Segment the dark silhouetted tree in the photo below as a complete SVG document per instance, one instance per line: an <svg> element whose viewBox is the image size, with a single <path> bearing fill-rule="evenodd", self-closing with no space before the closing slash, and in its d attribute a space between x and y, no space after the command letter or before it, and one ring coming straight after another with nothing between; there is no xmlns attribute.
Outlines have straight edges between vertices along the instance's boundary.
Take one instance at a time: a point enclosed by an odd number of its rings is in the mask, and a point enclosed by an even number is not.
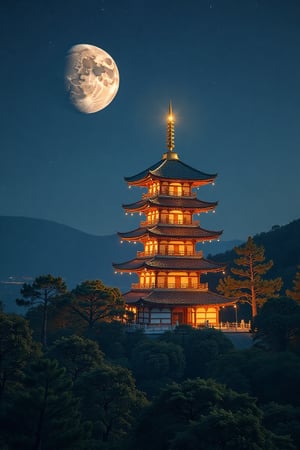
<svg viewBox="0 0 300 450"><path fill-rule="evenodd" d="M300 373L300 357L290 352L269 352L259 349L254 348L249 350L235 351L222 356L211 365L210 376L219 382L224 383L229 387L240 392L246 392L257 398L260 404L267 403L272 401L283 404L290 404L296 406L300 406L300 387L299 383Z"/></svg>
<svg viewBox="0 0 300 450"><path fill-rule="evenodd" d="M269 281L261 277L274 265L272 261L265 262L264 247L256 245L250 236L245 245L241 247L235 247L235 252L240 257L234 260L236 267L232 267L231 271L236 277L227 276L219 282L217 290L224 295L240 301L249 303L251 306L253 319L257 314L257 308L261 305L268 299L277 296L282 286L282 281L280 277Z"/></svg>
<svg viewBox="0 0 300 450"><path fill-rule="evenodd" d="M24 318L11 314L5 314L1 312L0 315L0 399L7 385L12 385L19 380L23 370L33 354L37 354L38 350L32 340L32 333L27 322Z"/></svg>
<svg viewBox="0 0 300 450"><path fill-rule="evenodd" d="M275 351L282 351L291 350L299 354L300 354L300 306L296 301L289 298L281 297L280 298L270 299L263 305L255 319L252 327L255 329L255 340L264 344L269 349Z"/></svg>
<svg viewBox="0 0 300 450"><path fill-rule="evenodd" d="M225 334L217 330L209 328L205 329L197 329L184 325L178 327L173 331L164 333L161 338L163 340L175 343L183 348L186 364L185 373L185 377L191 378L194 377L206 377L208 364L223 354L233 350L233 343L227 338Z"/></svg>
<svg viewBox="0 0 300 450"><path fill-rule="evenodd" d="M96 448L102 448L101 444L120 442L129 432L135 423L137 417L148 403L143 393L137 390L131 373L128 369L115 365L104 364L81 376L75 384L74 388L77 395L80 399L84 418L92 424L92 438ZM113 448L122 448L118 446Z"/></svg>
<svg viewBox="0 0 300 450"><path fill-rule="evenodd" d="M123 318L126 313L125 304L120 291L116 288L112 288L104 285L102 281L98 280L88 280L78 285L71 293L71 301L70 306L74 313L78 315L86 325L90 331L98 321L110 321Z"/></svg>
<svg viewBox="0 0 300 450"><path fill-rule="evenodd" d="M61 277L55 277L49 274L37 277L32 284L25 283L20 291L23 298L15 300L19 306L36 307L40 307L42 315L41 338L41 342L43 346L47 346L47 337L48 315L49 308L57 303L61 296L67 292L67 288L65 283Z"/></svg>
<svg viewBox="0 0 300 450"><path fill-rule="evenodd" d="M58 362L42 358L34 362L28 370L21 389L16 393L14 401L4 421L6 439L10 450L28 450L79 449L85 438L84 428L81 421L78 400L73 396L71 388L72 384L64 369L59 367Z"/></svg>
<svg viewBox="0 0 300 450"><path fill-rule="evenodd" d="M296 274L295 278L293 282L293 288L290 290L286 290L286 295L292 299L298 301L296 302L300 303L300 266L298 266L298 270Z"/></svg>
<svg viewBox="0 0 300 450"><path fill-rule="evenodd" d="M131 357L131 366L139 387L150 395L156 394L158 390L168 382L179 380L184 375L185 362L184 353L182 347L173 343L150 339L137 345L133 350Z"/></svg>
<svg viewBox="0 0 300 450"><path fill-rule="evenodd" d="M101 352L97 343L89 339L75 335L68 337L63 337L55 341L53 345L49 350L48 354L53 358L57 359L62 366L65 367L73 382L82 374L89 371L104 361L104 354Z"/></svg>
<svg viewBox="0 0 300 450"><path fill-rule="evenodd" d="M263 423L265 427L275 433L282 435L291 436L295 445L297 449L300 449L300 407L297 407L287 404L282 405L274 402L267 403L269 404L262 405L263 415Z"/></svg>
<svg viewBox="0 0 300 450"><path fill-rule="evenodd" d="M265 429L262 423L262 413L256 404L254 399L245 394L239 394L212 380L197 379L187 380L180 384L173 384L166 387L145 412L138 423L131 447L133 450L143 448L143 450L224 450L242 449L249 450L270 450L295 449L289 439L274 436L271 432ZM279 441L281 446L277 445Z"/></svg>

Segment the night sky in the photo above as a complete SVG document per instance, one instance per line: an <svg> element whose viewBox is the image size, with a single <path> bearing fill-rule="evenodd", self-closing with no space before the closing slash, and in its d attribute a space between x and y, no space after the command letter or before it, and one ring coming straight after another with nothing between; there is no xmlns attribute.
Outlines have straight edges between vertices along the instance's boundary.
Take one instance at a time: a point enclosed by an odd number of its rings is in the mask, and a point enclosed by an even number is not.
<svg viewBox="0 0 300 450"><path fill-rule="evenodd" d="M220 201L216 213L202 215L201 226L214 230L224 229L223 240L242 239L260 232L270 230L273 225L284 225L300 217L300 0L147 0L55 0L51 1L25 0L8 0L0 8L1 59L0 82L1 113L0 215L24 216L52 220L92 234L105 235L137 228L140 218L127 216L120 205L133 202L140 198L141 190L137 188L128 189L123 177L133 175L157 162L166 150L166 117L170 98L176 116L175 149L182 161L204 172L218 173L215 187L210 185L199 191L199 198L209 201ZM64 83L65 60L69 49L78 43L88 43L105 49L116 61L120 74L120 89L112 104L96 114L80 114L68 100Z"/></svg>

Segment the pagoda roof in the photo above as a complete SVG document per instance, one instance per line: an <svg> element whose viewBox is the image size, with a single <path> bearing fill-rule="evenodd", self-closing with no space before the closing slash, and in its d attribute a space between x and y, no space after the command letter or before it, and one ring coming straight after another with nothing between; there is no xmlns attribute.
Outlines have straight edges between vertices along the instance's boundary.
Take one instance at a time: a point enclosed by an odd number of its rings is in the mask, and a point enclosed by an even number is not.
<svg viewBox="0 0 300 450"><path fill-rule="evenodd" d="M206 202L201 200L197 198L189 197L177 197L163 196L159 195L154 197L146 198L131 204L124 204L123 207L125 210L134 211L141 211L148 207L156 207L175 208L182 209L205 210L213 210L217 206L218 202Z"/></svg>
<svg viewBox="0 0 300 450"><path fill-rule="evenodd" d="M153 270L181 270L189 271L191 270L208 272L213 271L215 272L224 270L225 264L216 262L202 258L197 257L167 256L163 256L157 255L153 257L136 258L126 262L118 264L113 264L114 268L119 271L125 271L129 272L134 271L139 271L144 269Z"/></svg>
<svg viewBox="0 0 300 450"><path fill-rule="evenodd" d="M143 237L151 236L156 237L179 238L190 238L200 240L209 240L218 238L222 233L222 231L211 231L201 228L198 226L180 226L176 224L175 226L156 225L152 227L140 227L132 231L128 232L118 233L121 238L129 240L137 240Z"/></svg>
<svg viewBox="0 0 300 450"><path fill-rule="evenodd" d="M178 290L174 289L156 289L152 290L132 290L122 295L127 304L138 304L143 302L144 304L155 305L175 306L180 305L190 306L197 305L223 305L236 303L233 300L222 296L216 293L210 291L188 290L184 289Z"/></svg>
<svg viewBox="0 0 300 450"><path fill-rule="evenodd" d="M155 178L173 180L185 180L194 181L195 184L210 183L216 178L217 174L208 174L200 171L186 164L178 159L171 159L167 158L161 160L139 173L133 176L125 177L125 181L130 184L139 184L149 178Z"/></svg>

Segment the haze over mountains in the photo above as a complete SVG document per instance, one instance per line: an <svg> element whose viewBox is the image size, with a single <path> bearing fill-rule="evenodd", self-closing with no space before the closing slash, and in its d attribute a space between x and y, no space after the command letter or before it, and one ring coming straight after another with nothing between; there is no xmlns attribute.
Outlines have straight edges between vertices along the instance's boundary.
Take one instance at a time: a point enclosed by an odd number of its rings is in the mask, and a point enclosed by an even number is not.
<svg viewBox="0 0 300 450"><path fill-rule="evenodd" d="M136 255L136 251L142 249L142 245L125 242L121 244L118 235L95 236L77 230L68 226L49 221L22 217L2 216L0 220L0 298L6 306L18 295L23 282L30 282L37 276L50 273L56 276L61 276L70 288L87 279L101 279L106 285L119 287L122 291L127 291L134 280L134 276L115 274L112 267L112 262L122 262L130 259ZM222 241L203 244L201 248L205 255L219 253L232 249L235 245L239 245L241 241Z"/></svg>
<svg viewBox="0 0 300 450"><path fill-rule="evenodd" d="M137 281L136 276L115 274L112 266L112 262L124 262L136 256L137 250L142 250L142 245L125 242L121 244L118 235L95 236L77 230L68 226L45 220L20 217L0 216L0 300L4 303L5 310L12 311L16 310L15 300L19 295L23 282L30 283L37 276L50 273L55 276L61 276L66 282L69 290L77 284L88 279L101 279L106 285L117 287L123 292L127 291L130 287L131 283ZM300 219L283 226L274 226L272 230L255 235L254 239L257 244L264 246L266 258L273 260L274 265L269 274L270 278L281 276L284 282L283 293L287 287L290 288L300 261ZM236 257L233 247L244 243L238 240L228 241L199 244L199 249L203 250L204 256L224 262L228 265L228 273L233 261ZM210 288L215 288L213 279Z"/></svg>

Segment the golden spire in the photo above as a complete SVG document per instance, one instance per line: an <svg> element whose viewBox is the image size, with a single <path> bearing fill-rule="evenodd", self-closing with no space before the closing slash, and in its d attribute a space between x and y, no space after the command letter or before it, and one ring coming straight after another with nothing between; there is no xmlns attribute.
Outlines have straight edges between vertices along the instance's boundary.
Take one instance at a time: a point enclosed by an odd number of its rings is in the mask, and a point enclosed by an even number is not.
<svg viewBox="0 0 300 450"><path fill-rule="evenodd" d="M175 142L174 144L175 136L174 126L175 124L175 120L172 109L172 104L170 100L169 107L169 112L167 122L167 147L169 151L173 151L173 150L175 147Z"/></svg>
<svg viewBox="0 0 300 450"><path fill-rule="evenodd" d="M167 152L163 154L163 159L173 160L174 159L179 159L178 154L173 151L175 147L175 133L174 129L175 125L175 119L172 108L172 104L170 100L169 107L169 111L167 121L167 146L168 150Z"/></svg>

